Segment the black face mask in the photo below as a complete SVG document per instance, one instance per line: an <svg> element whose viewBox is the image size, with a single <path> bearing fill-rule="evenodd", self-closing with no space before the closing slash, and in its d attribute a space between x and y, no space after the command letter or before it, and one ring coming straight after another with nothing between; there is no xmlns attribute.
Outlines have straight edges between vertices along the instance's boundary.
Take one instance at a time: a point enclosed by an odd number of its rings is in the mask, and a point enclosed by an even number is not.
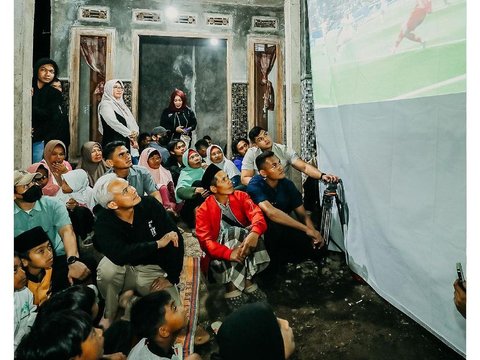
<svg viewBox="0 0 480 360"><path fill-rule="evenodd" d="M23 201L30 203L36 202L38 200L42 197L42 190L40 186L38 185L33 185L22 195L23 197Z"/></svg>

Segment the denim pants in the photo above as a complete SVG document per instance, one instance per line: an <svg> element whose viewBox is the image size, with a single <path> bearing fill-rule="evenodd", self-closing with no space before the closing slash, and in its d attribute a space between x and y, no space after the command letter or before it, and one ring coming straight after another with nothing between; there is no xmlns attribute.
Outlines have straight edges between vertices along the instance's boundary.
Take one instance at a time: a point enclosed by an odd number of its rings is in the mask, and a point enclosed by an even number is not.
<svg viewBox="0 0 480 360"><path fill-rule="evenodd" d="M33 142L32 145L32 163L36 163L41 161L43 159L44 145L44 141L40 141L38 142Z"/></svg>

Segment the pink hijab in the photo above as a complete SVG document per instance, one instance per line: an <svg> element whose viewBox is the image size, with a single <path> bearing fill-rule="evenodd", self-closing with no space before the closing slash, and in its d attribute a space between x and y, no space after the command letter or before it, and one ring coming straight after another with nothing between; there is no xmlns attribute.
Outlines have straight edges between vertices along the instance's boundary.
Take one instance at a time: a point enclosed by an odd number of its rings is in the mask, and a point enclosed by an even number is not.
<svg viewBox="0 0 480 360"><path fill-rule="evenodd" d="M48 174L48 181L46 185L42 189L43 196L44 195L51 196L55 196L59 190L60 188L53 180L53 176L51 172L46 164L42 162L31 164L27 169L28 172L33 173L38 172L38 169L40 166L46 169Z"/></svg>
<svg viewBox="0 0 480 360"><path fill-rule="evenodd" d="M57 184L61 179L58 182L55 178L51 170L50 171L51 164L49 160L51 154L56 146L58 145L62 146L66 154L66 148L63 142L59 140L51 140L45 145L44 152L44 156L40 163L48 170L49 176L48 182L46 186L42 190L43 194L49 196L55 196L61 187ZM69 171L73 170L71 164L67 161L63 159L63 166L64 164Z"/></svg>
<svg viewBox="0 0 480 360"><path fill-rule="evenodd" d="M173 182L172 176L169 170L165 169L160 163L159 169L154 169L150 167L148 163L148 159L153 152L155 152L160 155L160 161L162 161L162 157L158 150L150 147L143 150L140 156L138 165L142 166L148 169L153 178L154 181L158 189L162 186L167 186L169 182Z"/></svg>

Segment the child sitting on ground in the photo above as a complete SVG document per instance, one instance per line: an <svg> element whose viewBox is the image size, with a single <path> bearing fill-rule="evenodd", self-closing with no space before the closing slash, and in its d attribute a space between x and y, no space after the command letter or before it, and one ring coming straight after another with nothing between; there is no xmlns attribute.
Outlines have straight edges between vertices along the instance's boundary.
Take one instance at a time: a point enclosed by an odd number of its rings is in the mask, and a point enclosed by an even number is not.
<svg viewBox="0 0 480 360"><path fill-rule="evenodd" d="M47 299L51 290L52 280L52 270L54 254L50 240L42 227L37 226L15 237L14 242L14 249L18 254L26 274L28 288L33 294L33 304L38 305Z"/></svg>
<svg viewBox="0 0 480 360"><path fill-rule="evenodd" d="M33 304L33 293L26 287L27 283L27 280L25 272L22 268L20 259L18 253L14 253L14 349L16 349L21 340L30 330L37 315L36 310L37 307Z"/></svg>
<svg viewBox="0 0 480 360"><path fill-rule="evenodd" d="M92 211L94 206L96 205L93 195L93 190L89 185L88 175L84 169L77 169L68 172L62 175L62 180L61 191L58 192L56 196L61 202L65 203L76 235L81 238L81 243L85 240L93 230L94 218Z"/></svg>
<svg viewBox="0 0 480 360"><path fill-rule="evenodd" d="M98 360L102 358L103 354L103 339L102 330L94 328L89 314L77 309L78 310L63 310L52 314L47 318L37 319L34 324L30 333L23 338L18 347L15 354L15 359L22 360L74 359L85 360Z"/></svg>
<svg viewBox="0 0 480 360"><path fill-rule="evenodd" d="M98 299L98 291L94 285L74 285L53 295L42 304L39 308L37 319L37 321L47 321L54 314L65 310L74 311L80 310L91 316L91 319L94 325L99 312ZM116 352L114 353L104 354L101 359L126 360L126 354L122 354L121 352ZM123 337L124 342L128 343L128 337ZM104 337L106 339L106 331Z"/></svg>
<svg viewBox="0 0 480 360"><path fill-rule="evenodd" d="M167 291L162 290L147 295L136 302L133 306L131 312L131 324L134 335L140 340L130 352L128 358L130 360L152 359L173 360L182 359L182 354L178 355L174 353L173 345L178 334L186 327L187 323L186 315L182 306L178 306ZM198 354L194 353L185 358L185 360L202 360ZM175 350L182 351L181 347Z"/></svg>

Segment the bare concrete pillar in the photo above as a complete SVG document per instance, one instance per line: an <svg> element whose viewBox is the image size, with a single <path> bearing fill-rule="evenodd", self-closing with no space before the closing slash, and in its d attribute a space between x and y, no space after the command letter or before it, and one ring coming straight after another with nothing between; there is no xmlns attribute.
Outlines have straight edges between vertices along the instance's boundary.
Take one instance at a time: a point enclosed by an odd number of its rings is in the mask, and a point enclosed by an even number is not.
<svg viewBox="0 0 480 360"><path fill-rule="evenodd" d="M15 169L24 169L31 164L31 90L33 46L34 6L34 0L15 0L14 5L14 165Z"/></svg>
<svg viewBox="0 0 480 360"><path fill-rule="evenodd" d="M286 110L286 144L300 154L301 126L301 61L300 57L301 51L301 47L300 0L285 0L284 6L285 16L285 72L286 94L285 108ZM292 179L298 187L301 183L301 174L296 171L292 171Z"/></svg>

